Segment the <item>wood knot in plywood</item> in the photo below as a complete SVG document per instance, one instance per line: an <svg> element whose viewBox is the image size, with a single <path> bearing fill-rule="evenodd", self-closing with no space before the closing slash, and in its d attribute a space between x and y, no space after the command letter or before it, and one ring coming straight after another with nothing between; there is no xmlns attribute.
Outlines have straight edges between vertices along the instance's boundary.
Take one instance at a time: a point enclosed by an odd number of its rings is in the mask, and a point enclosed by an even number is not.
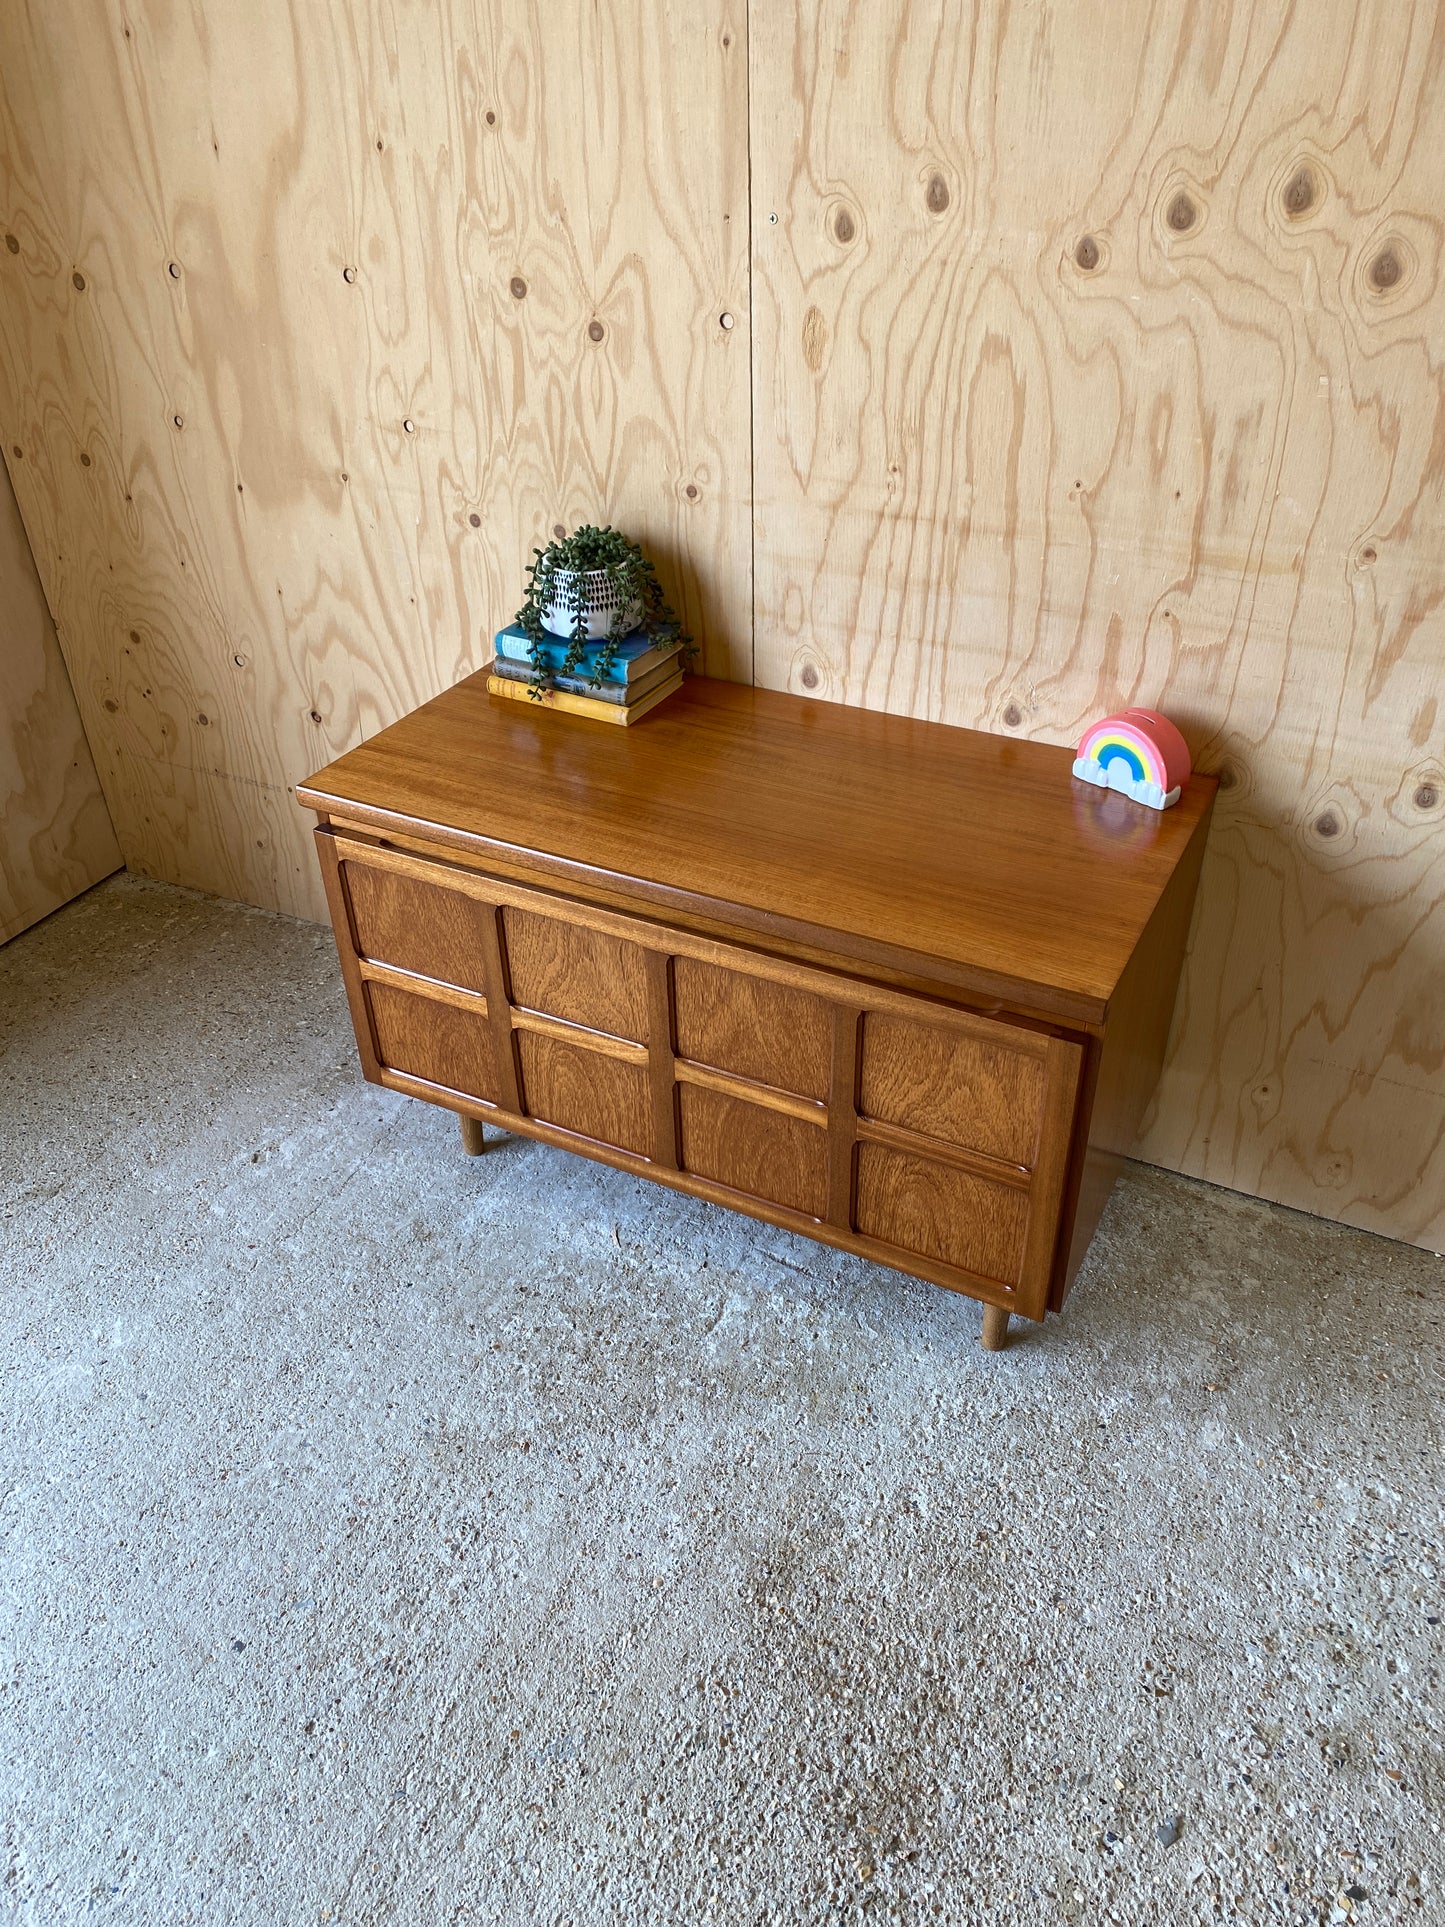
<svg viewBox="0 0 1445 1927"><path fill-rule="evenodd" d="M1177 234L1189 233L1196 225L1199 217L1197 206L1192 196L1182 188L1175 191L1167 205L1165 215L1166 224L1171 231Z"/></svg>
<svg viewBox="0 0 1445 1927"><path fill-rule="evenodd" d="M1314 209L1321 198L1320 184L1313 168L1303 161L1291 173L1281 192L1281 204L1287 218L1293 221L1301 220Z"/></svg>
<svg viewBox="0 0 1445 1927"><path fill-rule="evenodd" d="M804 357L811 372L816 373L821 369L825 355L827 342L827 325L820 309L815 305L810 305L804 317L802 331L802 345Z"/></svg>
<svg viewBox="0 0 1445 1927"><path fill-rule="evenodd" d="M1386 292L1395 288L1403 279L1404 269L1398 249L1388 244L1373 259L1368 270L1370 283L1377 291Z"/></svg>

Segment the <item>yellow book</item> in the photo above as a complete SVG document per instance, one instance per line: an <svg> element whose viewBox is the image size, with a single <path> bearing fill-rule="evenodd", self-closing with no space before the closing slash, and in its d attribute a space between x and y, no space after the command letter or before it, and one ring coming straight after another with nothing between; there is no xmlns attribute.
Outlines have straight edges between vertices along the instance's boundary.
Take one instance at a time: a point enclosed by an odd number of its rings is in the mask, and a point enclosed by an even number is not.
<svg viewBox="0 0 1445 1927"><path fill-rule="evenodd" d="M615 725L625 726L639 719L676 691L682 684L682 674L678 673L634 703L623 705L552 689L534 697L531 685L493 675L488 676L487 689L492 696L530 704Z"/></svg>

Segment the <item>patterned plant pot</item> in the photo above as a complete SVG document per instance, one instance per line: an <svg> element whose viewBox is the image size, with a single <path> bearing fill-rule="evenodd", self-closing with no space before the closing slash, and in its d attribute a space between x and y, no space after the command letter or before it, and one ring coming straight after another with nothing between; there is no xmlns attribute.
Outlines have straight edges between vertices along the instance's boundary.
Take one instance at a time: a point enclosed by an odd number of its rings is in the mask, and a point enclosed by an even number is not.
<svg viewBox="0 0 1445 1927"><path fill-rule="evenodd" d="M577 611L580 605L585 613L586 633L590 641L625 635L641 622L642 610L635 601L624 601L604 571L596 570L580 575L574 571L558 571L553 580L551 595L542 612L543 627L554 636L569 640L574 635Z"/></svg>

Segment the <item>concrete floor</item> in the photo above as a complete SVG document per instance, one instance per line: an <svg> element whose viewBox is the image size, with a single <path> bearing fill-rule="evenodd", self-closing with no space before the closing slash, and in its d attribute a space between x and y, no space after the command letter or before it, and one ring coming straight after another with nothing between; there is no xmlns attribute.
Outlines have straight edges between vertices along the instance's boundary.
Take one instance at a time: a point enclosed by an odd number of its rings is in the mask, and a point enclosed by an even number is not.
<svg viewBox="0 0 1445 1927"><path fill-rule="evenodd" d="M976 1305L516 1139L466 1160L452 1118L361 1083L328 932L122 877L0 950L0 1597L1 1916L23 1922L688 1923L1445 1920L1440 1259L1137 1167L1122 1183L1066 1316L997 1357L980 1352Z"/></svg>

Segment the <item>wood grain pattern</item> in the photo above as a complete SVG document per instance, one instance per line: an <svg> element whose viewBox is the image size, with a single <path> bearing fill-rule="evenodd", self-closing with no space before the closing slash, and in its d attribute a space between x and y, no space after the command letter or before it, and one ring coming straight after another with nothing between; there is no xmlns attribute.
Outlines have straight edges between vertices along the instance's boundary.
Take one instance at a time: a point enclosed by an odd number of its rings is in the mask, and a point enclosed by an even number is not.
<svg viewBox="0 0 1445 1927"><path fill-rule="evenodd" d="M1062 743L1123 702L1165 706L1224 785L1167 1072L1142 1147L1157 1161L1353 1223L1445 1246L1445 515L1441 434L1445 323L1440 210L1445 201L1445 14L1436 0L1340 0L1202 8L1190 0L1123 0L1107 17L1050 1L1020 9L967 0L794 0L752 14L753 212L757 679L770 685Z"/></svg>
<svg viewBox="0 0 1445 1927"><path fill-rule="evenodd" d="M827 1006L814 996L759 977L745 977L693 959L679 957L675 969L675 1004L679 1054L694 1061L810 1098L828 1097L831 1065L831 1018Z"/></svg>
<svg viewBox="0 0 1445 1927"><path fill-rule="evenodd" d="M522 1077L525 1112L557 1127L646 1157L650 1153L654 1138L649 1077L645 1064L633 1064L526 1029L515 1033Z"/></svg>
<svg viewBox="0 0 1445 1927"><path fill-rule="evenodd" d="M856 1151L859 1044L862 1016L856 1007L841 1004L833 1006L829 1099L829 1177L827 1219L835 1227L847 1232L854 1228L853 1213Z"/></svg>
<svg viewBox="0 0 1445 1927"><path fill-rule="evenodd" d="M680 1167L680 1124L676 1083L674 1010L673 1005L673 960L661 951L649 950L644 953L648 1003L647 1060L653 1110L653 1159L667 1169L676 1170Z"/></svg>
<svg viewBox="0 0 1445 1927"><path fill-rule="evenodd" d="M322 915L313 863L286 791L305 770L491 658L490 633L516 609L524 560L556 525L611 518L644 541L714 674L750 675L746 54L743 0L596 8L587 0L453 0L399 9L369 0L320 9L292 0L125 9L70 0L17 0L0 11L0 424L23 509L127 857L136 869L292 911Z"/></svg>
<svg viewBox="0 0 1445 1927"><path fill-rule="evenodd" d="M855 1221L860 1232L903 1250L961 1268L1013 1291L1019 1283L1029 1216L1028 1196L1016 1189L989 1183L955 1167L907 1155L880 1144L865 1141L859 1144Z"/></svg>
<svg viewBox="0 0 1445 1927"><path fill-rule="evenodd" d="M341 867L351 907L351 919L361 956L479 993L486 993L485 926L492 912L471 897L358 861L346 861Z"/></svg>
<svg viewBox="0 0 1445 1927"><path fill-rule="evenodd" d="M1121 1L1107 23L1053 0L1019 9L966 0L787 0L664 8L654 0L451 0L397 10L370 0L94 9L76 0L17 0L0 11L0 435L123 851L136 869L311 916L324 909L288 785L484 660L528 549L556 523L609 515L644 536L719 675L761 683L1058 743L1125 699L1165 705L1224 786L1169 1064L1142 1143L1155 1160L1373 1229L1445 1246L1445 561L1442 434L1445 22L1439 0ZM968 840L970 817L938 812L907 825L909 840Z"/></svg>
<svg viewBox="0 0 1445 1927"><path fill-rule="evenodd" d="M503 930L513 999L519 1005L642 1044L648 1038L649 1004L643 952L623 939L583 928L563 920L508 907L503 912Z"/></svg>
<svg viewBox="0 0 1445 1927"><path fill-rule="evenodd" d="M855 933L839 925L824 970L758 948L738 922L776 923L767 858L787 869L783 830L751 851L754 902L717 906L736 926L721 938L670 925L658 914L647 876L604 871L605 906L549 888L560 851L545 810L543 848L507 838L505 877L470 863L489 840L445 820L458 742L472 740L472 685L460 686L301 786L301 801L337 816L317 836L364 1068L376 1081L459 1109L462 1078L379 1065L364 993L369 982L487 1015L501 1077L518 1072L495 1120L733 1206L1038 1318L1063 1302L1080 1170L1093 1146L1088 1101L1103 1092L1109 1130L1121 1128L1161 1065L1169 986L1176 978L1207 825L1211 785L1195 790L1163 845L1141 844L1159 893L1140 927L1120 926L1091 955L1095 970L1130 953L1116 984L1102 983L1107 1022L1069 1035L1010 1009L986 1016L949 995L947 973L970 959L979 933L965 917L932 962L940 977L911 995L855 975L846 956ZM978 901L980 874L999 879L998 927L1013 932L1010 968L1032 1002L1051 1000L1026 943L1057 914L1061 851L1058 834L1027 836L1041 802L1032 782L1040 762L1067 765L1067 752L1042 750L1027 758L973 732L907 725L896 777L905 810L912 784L961 769L996 800L996 821L1026 832L1020 863L1005 871L975 843L962 873ZM757 766L758 739L780 744L779 769L794 770L804 741L814 784L897 733L883 720L698 680L691 701L720 737L713 754L731 774L732 813L690 812L671 845L712 889L737 849L736 818L768 814L738 777ZM340 888L341 864L419 886L414 904L453 928L459 897L484 919L487 998L356 957L355 917ZM523 1007L503 959L502 929L532 948L531 971L549 1004L570 1004L583 992L619 1006L635 973L645 989L646 1044ZM617 846L638 792L587 751L569 767L566 851ZM678 1002L692 1000L695 1032L756 1068L798 1067L793 1030L828 1047L827 1098L807 1096L678 1055ZM547 795L527 777L553 720L539 711L534 728L482 744L498 797ZM820 894L841 917L869 904L855 877L871 872L872 817L830 855ZM657 794L687 796L699 736L658 740L644 767ZM397 798L408 799L402 850L359 825L391 819ZM899 914L911 914L906 865L894 865ZM624 912L627 890L639 892L648 914ZM887 1119L858 1113L863 1090ZM1109 1051L1116 1020L1122 1032L1116 1067ZM681 872L681 900L698 895Z"/></svg>
<svg viewBox="0 0 1445 1927"><path fill-rule="evenodd" d="M828 1192L828 1139L818 1121L808 1121L689 1082L678 1089L683 1151L682 1168L746 1195L820 1219L826 1215Z"/></svg>
<svg viewBox="0 0 1445 1927"><path fill-rule="evenodd" d="M491 1026L484 1012L467 1012L439 999L404 992L389 983L369 982L366 991L380 1064L491 1103L498 1101L498 1083Z"/></svg>
<svg viewBox="0 0 1445 1927"><path fill-rule="evenodd" d="M0 944L121 866L122 860L4 464L0 459Z"/></svg>
<svg viewBox="0 0 1445 1927"><path fill-rule="evenodd" d="M1179 857L1213 804L1214 779L1193 778L1178 806L1162 814L1140 809L1072 779L1069 751L692 676L669 703L632 730L580 730L556 714L489 701L485 675L471 676L297 787L305 807L513 863L524 853L532 871L624 892L640 912L718 912L767 936L821 943L830 956L926 973L930 980L1021 1011L1099 1023ZM646 944L660 938L603 912L577 906L568 917ZM844 994L822 975L772 966L772 975L824 996ZM933 816L970 826L967 837L919 837L915 826ZM456 872L454 886L498 897L498 886ZM415 869L413 857L379 850L367 861Z"/></svg>
<svg viewBox="0 0 1445 1927"><path fill-rule="evenodd" d="M980 1022L975 1030L993 1029L993 1037L917 1023L886 1014L867 1013L863 1023L860 1114L888 1123L898 1124L1023 1167L1031 1167L1038 1142L1045 1082L1045 1067L1037 1038Z"/></svg>
<svg viewBox="0 0 1445 1927"><path fill-rule="evenodd" d="M827 1120L830 1108L820 1100L804 1098L770 1085L761 1084L679 1058L672 1066L673 1075L680 1082L759 1106L815 1126L822 1126Z"/></svg>

